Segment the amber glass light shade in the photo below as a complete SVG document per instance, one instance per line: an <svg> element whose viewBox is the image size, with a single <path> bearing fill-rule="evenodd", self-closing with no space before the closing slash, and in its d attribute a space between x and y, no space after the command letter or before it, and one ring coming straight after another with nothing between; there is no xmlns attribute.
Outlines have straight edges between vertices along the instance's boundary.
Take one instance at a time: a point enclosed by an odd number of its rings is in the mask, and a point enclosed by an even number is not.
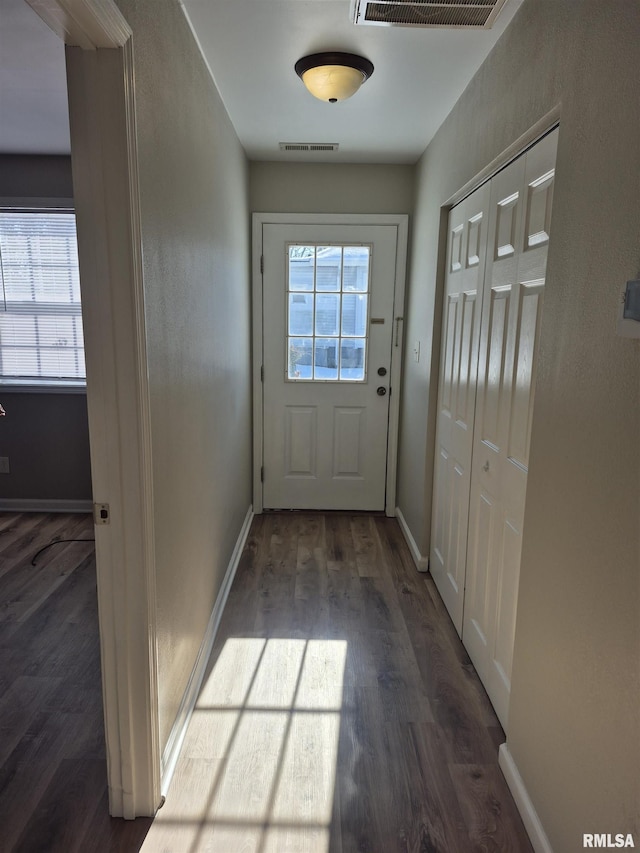
<svg viewBox="0 0 640 853"><path fill-rule="evenodd" d="M344 100L352 96L368 78L373 72L373 64L368 60L353 54L334 52L327 52L308 56L301 59L295 65L296 72L310 93L318 99L332 103Z"/></svg>

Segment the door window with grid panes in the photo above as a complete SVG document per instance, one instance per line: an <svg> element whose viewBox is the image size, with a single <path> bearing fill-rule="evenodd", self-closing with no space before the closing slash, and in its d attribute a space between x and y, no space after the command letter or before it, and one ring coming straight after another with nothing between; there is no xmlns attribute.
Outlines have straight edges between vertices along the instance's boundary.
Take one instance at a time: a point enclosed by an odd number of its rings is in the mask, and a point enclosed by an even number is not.
<svg viewBox="0 0 640 853"><path fill-rule="evenodd" d="M304 381L365 382L367 375L367 338L370 283L371 245L308 245L290 244L287 248L287 342L286 379L290 381Z"/></svg>

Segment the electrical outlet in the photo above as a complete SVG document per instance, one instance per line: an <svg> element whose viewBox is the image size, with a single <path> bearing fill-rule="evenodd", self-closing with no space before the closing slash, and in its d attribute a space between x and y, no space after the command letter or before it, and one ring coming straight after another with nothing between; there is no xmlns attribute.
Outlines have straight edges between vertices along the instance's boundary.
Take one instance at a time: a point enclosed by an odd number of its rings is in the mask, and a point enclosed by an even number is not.
<svg viewBox="0 0 640 853"><path fill-rule="evenodd" d="M108 503L94 503L93 507L94 523L96 525L105 525L110 523L110 509Z"/></svg>
<svg viewBox="0 0 640 853"><path fill-rule="evenodd" d="M9 457L0 457L0 474L10 474Z"/></svg>

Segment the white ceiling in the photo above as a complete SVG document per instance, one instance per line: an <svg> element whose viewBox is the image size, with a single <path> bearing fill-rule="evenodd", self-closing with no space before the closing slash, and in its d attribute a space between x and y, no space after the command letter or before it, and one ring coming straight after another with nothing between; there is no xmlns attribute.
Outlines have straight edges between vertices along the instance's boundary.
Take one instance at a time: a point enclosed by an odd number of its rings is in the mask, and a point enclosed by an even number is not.
<svg viewBox="0 0 640 853"><path fill-rule="evenodd" d="M511 19L522 0L507 0L492 30L450 30L400 27L356 26L350 22L350 0L181 0L195 31L237 133L251 159L298 159L302 155L280 154L278 142L337 142L341 146L337 153L315 157L333 162L415 163ZM324 103L310 96L295 73L294 64L300 57L323 50L337 50L362 54L374 64L375 72L352 99L335 104ZM315 159L306 153L304 160Z"/></svg>
<svg viewBox="0 0 640 853"><path fill-rule="evenodd" d="M69 152L69 138L64 45L49 29L24 0L0 0L0 153L29 153L64 154Z"/></svg>
<svg viewBox="0 0 640 853"><path fill-rule="evenodd" d="M511 20L523 0L507 0L492 30L451 30L396 27L354 26L350 21L350 0L180 0L196 35L241 142L250 159L385 163L415 163L488 53ZM0 153L66 153L69 149L63 46L23 0L0 0ZM323 50L336 50L359 53L373 62L376 71L351 100L328 105L310 96L293 70L299 57ZM329 154L281 153L279 142L339 142L339 151Z"/></svg>

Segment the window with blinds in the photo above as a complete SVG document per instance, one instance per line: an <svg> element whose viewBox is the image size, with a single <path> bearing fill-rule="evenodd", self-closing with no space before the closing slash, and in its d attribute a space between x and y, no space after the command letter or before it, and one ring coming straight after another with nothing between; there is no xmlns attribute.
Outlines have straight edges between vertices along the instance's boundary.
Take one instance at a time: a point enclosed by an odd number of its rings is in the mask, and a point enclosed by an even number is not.
<svg viewBox="0 0 640 853"><path fill-rule="evenodd" d="M0 381L55 384L83 384L85 377L84 347L75 221L75 214L70 211L32 211L0 210Z"/></svg>

